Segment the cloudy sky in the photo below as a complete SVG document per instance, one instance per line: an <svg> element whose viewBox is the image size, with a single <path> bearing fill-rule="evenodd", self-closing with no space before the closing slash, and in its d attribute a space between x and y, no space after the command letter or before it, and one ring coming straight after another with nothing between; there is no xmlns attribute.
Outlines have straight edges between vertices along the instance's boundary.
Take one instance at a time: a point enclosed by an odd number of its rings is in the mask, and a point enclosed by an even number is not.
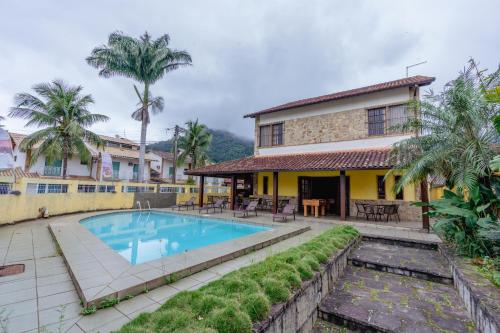
<svg viewBox="0 0 500 333"><path fill-rule="evenodd" d="M110 32L118 30L136 37L147 30L154 36L170 34L172 47L189 51L193 59L193 66L169 74L152 88L153 94L165 97L165 110L161 115L155 116L149 129L148 142L168 138L165 129L195 118L213 128L226 129L245 137L252 137L253 123L241 115L290 101L405 77L405 66L422 61L428 62L411 70L409 75L422 74L438 78L431 88L438 90L460 70L472 55L484 68L495 69L500 59L500 1L494 1L307 1L277 0L143 1L107 0L68 1L0 0L0 115L6 116L15 93L28 92L33 84L60 78L71 84L83 86L86 93L92 94L96 102L91 111L111 116L111 121L92 127L96 132L109 135L120 134L138 140L141 125L129 117L137 102L131 80L123 78L104 79L97 76L97 70L88 66L84 60L95 46L105 43ZM23 120L9 119L4 122L9 130L28 134L33 129L25 128Z"/></svg>

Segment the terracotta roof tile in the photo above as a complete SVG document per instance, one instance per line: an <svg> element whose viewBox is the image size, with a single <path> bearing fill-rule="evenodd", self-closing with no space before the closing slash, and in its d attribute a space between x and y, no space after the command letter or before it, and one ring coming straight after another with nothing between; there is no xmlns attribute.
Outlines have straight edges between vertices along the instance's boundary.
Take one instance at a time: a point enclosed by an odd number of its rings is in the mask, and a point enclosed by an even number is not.
<svg viewBox="0 0 500 333"><path fill-rule="evenodd" d="M390 153L390 149L372 149L370 150L357 150L330 152L310 153L283 155L254 156L207 166L185 172L186 174L199 175L223 175L241 173L251 173L259 171L313 171L363 169L386 169L393 166L389 161Z"/></svg>
<svg viewBox="0 0 500 333"><path fill-rule="evenodd" d="M35 173L25 172L21 167L17 167L14 169L6 169L0 170L0 177L14 177L14 174L16 178L38 178L41 176L37 173Z"/></svg>
<svg viewBox="0 0 500 333"><path fill-rule="evenodd" d="M436 79L433 77L422 76L421 75L396 80L377 84L354 89L339 92L321 96L294 101L243 116L246 117L254 117L258 115L270 113L309 105L332 101L344 98L352 97L391 89L415 85L423 86L431 83Z"/></svg>

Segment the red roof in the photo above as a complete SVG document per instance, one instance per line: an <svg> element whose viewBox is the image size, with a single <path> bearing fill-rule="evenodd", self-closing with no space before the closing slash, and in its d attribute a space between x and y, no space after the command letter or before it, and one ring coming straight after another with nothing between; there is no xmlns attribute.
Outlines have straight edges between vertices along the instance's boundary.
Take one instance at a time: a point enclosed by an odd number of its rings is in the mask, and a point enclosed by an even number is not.
<svg viewBox="0 0 500 333"><path fill-rule="evenodd" d="M38 178L41 176L37 173L35 173L25 172L21 167L17 167L14 169L4 169L0 170L0 176L3 177L8 177L25 178Z"/></svg>
<svg viewBox="0 0 500 333"><path fill-rule="evenodd" d="M238 160L228 161L191 170L186 170L184 173L194 175L223 175L243 173L250 173L262 171L316 171L339 170L366 169L387 169L393 167L389 160L390 154L390 149L371 149L369 150L357 150L330 152L307 153L297 154L256 156L246 157Z"/></svg>
<svg viewBox="0 0 500 333"><path fill-rule="evenodd" d="M321 96L299 100L291 102L246 115L243 117L254 117L258 115L270 113L310 105L351 97L377 92L386 90L415 85L421 86L428 85L433 82L436 78L418 75L411 77L396 80L358 88Z"/></svg>

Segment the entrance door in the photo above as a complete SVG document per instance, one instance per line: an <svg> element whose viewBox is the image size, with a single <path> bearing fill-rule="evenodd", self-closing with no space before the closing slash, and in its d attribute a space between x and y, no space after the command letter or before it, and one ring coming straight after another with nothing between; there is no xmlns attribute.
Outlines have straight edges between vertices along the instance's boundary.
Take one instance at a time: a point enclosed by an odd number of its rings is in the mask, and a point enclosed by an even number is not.
<svg viewBox="0 0 500 333"><path fill-rule="evenodd" d="M324 199L328 201L329 208L327 214L340 215L340 176L334 177L298 177L298 206L299 210L303 210L302 199ZM346 177L346 213L348 217L349 212L350 182L348 177Z"/></svg>

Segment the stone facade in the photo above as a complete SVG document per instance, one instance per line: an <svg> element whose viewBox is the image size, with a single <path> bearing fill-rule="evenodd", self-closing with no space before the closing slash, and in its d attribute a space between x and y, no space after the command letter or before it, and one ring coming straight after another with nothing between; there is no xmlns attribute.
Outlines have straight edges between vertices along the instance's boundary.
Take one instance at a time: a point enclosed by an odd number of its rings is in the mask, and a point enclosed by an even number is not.
<svg viewBox="0 0 500 333"><path fill-rule="evenodd" d="M378 204L395 204L399 206L398 211L399 216L401 221L421 221L422 217L421 212L421 207L416 207L411 205L411 202L407 201L399 200L368 200L350 199L350 207L349 211L351 216L355 218L357 213L356 202L368 202Z"/></svg>
<svg viewBox="0 0 500 333"><path fill-rule="evenodd" d="M367 113L365 109L358 109L309 117L305 118L298 118L284 121L284 145L293 145L310 144L339 141L363 139L368 137L367 120Z"/></svg>

